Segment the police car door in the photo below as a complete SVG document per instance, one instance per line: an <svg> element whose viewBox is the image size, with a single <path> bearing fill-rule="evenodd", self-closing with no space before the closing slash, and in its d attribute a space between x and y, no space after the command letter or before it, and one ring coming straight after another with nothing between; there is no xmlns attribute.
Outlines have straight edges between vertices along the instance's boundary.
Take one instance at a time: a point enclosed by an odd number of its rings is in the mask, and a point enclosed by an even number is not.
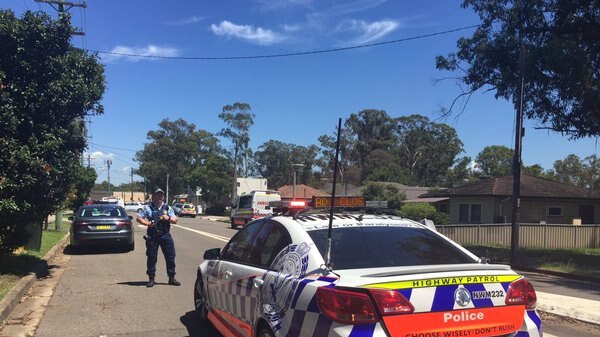
<svg viewBox="0 0 600 337"><path fill-rule="evenodd" d="M239 241L245 241L233 249L238 251L243 249L244 253L234 261L221 261L220 273L223 277L224 293L225 297L222 308L222 320L232 332L247 332L249 336L253 330L253 326L260 312L260 306L261 290L263 290L263 277L277 254L281 250L291 242L290 236L280 224L265 220L259 220L253 222L237 234L242 237ZM228 250L229 245L224 249Z"/></svg>

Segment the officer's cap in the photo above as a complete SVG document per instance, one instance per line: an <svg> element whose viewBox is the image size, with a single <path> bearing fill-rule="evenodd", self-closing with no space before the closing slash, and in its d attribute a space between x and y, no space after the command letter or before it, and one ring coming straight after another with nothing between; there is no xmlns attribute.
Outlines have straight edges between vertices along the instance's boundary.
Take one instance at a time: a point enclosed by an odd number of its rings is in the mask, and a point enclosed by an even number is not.
<svg viewBox="0 0 600 337"><path fill-rule="evenodd" d="M165 194L163 190L159 188L157 189L152 193L155 194L160 193Z"/></svg>

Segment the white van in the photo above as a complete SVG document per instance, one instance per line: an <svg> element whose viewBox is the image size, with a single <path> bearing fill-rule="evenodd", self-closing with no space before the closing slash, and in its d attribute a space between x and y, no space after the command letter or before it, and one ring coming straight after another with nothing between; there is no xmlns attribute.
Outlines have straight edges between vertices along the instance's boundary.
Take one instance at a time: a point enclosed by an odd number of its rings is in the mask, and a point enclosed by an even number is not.
<svg viewBox="0 0 600 337"><path fill-rule="evenodd" d="M275 201L281 201L281 196L278 191L264 190L256 190L246 194L243 194L236 198L232 207L230 221L231 219L231 227L235 229L238 225L243 226L253 220L272 214L272 210L268 203Z"/></svg>

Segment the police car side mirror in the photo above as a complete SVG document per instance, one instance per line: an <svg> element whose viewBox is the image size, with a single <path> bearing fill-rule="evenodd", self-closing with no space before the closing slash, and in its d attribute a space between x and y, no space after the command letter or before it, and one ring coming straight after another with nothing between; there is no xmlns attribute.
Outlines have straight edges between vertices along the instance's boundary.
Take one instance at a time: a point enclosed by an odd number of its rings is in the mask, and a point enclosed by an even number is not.
<svg viewBox="0 0 600 337"><path fill-rule="evenodd" d="M209 249L205 251L203 256L204 260L214 260L219 259L221 250L220 248L212 248L214 249Z"/></svg>

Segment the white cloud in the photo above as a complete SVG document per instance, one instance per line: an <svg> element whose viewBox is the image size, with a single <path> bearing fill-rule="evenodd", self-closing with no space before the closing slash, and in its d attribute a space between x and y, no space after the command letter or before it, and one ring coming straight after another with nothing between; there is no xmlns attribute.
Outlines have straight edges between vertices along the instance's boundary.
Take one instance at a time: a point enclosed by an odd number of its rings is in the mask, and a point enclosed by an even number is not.
<svg viewBox="0 0 600 337"><path fill-rule="evenodd" d="M361 20L345 20L342 24L338 26L338 30L345 30L357 32L361 34L350 42L352 44L366 44L377 40L397 29L401 25L396 21L390 20L386 20L369 23Z"/></svg>
<svg viewBox="0 0 600 337"><path fill-rule="evenodd" d="M284 36L270 30L257 27L258 28L248 25L237 25L228 21L223 21L218 25L212 24L211 27L212 32L220 36L233 37L242 39L254 43L262 45L271 45L285 40Z"/></svg>
<svg viewBox="0 0 600 337"><path fill-rule="evenodd" d="M108 63L115 62L121 60L125 60L133 62L137 62L144 59L152 60L155 57L175 57L180 55L180 51L178 49L167 47L162 47L154 45L149 45L144 47L115 46L110 52L114 54L105 54L102 56L102 60Z"/></svg>
<svg viewBox="0 0 600 337"><path fill-rule="evenodd" d="M105 153L101 151L97 151L89 153L90 159L94 160L96 162L101 163L105 163L107 159L108 160L114 160L114 156L115 157L113 153Z"/></svg>
<svg viewBox="0 0 600 337"><path fill-rule="evenodd" d="M291 33L299 31L302 29L302 25L297 24L293 25L285 24L282 26L284 31L287 32Z"/></svg>
<svg viewBox="0 0 600 337"><path fill-rule="evenodd" d="M175 21L164 22L165 25L176 26L188 25L197 23L202 21L206 19L204 18L206 17L192 16L191 17Z"/></svg>

